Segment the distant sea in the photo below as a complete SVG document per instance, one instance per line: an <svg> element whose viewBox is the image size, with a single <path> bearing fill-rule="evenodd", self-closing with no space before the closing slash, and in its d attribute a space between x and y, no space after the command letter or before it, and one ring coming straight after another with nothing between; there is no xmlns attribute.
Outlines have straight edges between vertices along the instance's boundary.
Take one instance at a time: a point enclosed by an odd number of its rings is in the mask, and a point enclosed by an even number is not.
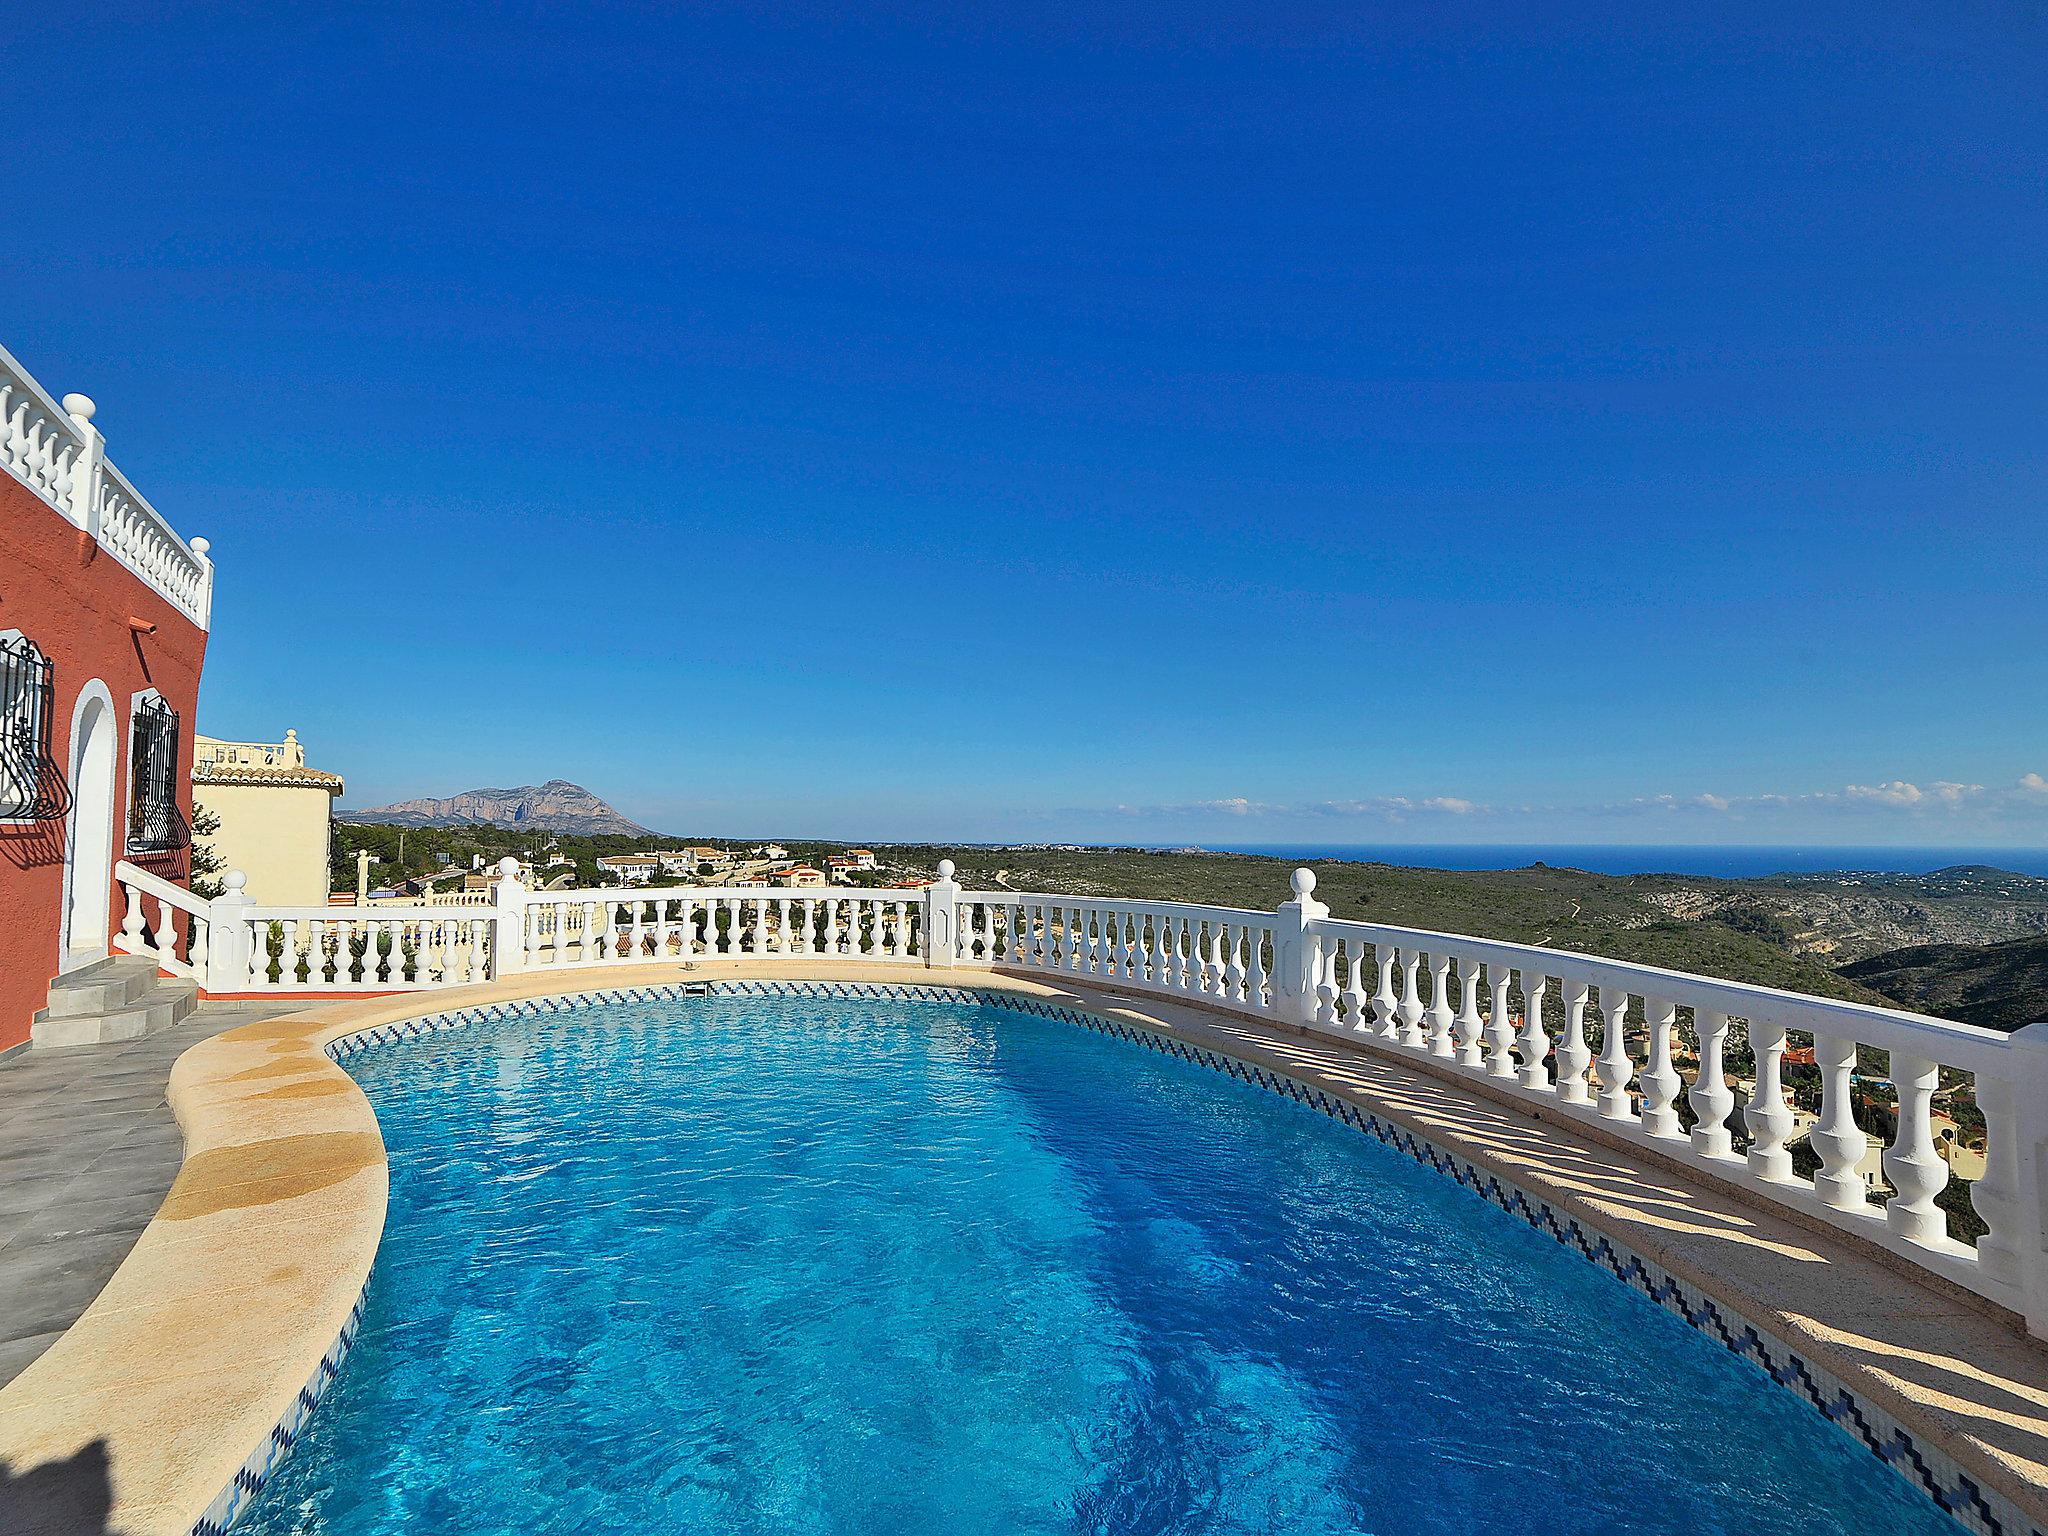
<svg viewBox="0 0 2048 1536"><path fill-rule="evenodd" d="M1499 845L1202 844L1214 850L1281 857L1304 863L1336 860L1363 861L1452 870L1515 869L1538 863L1613 875L1665 873L1724 878L1750 878L1782 873L1843 871L1921 874L1958 865L1988 865L2027 875L2048 877L2048 849L1533 844Z"/></svg>

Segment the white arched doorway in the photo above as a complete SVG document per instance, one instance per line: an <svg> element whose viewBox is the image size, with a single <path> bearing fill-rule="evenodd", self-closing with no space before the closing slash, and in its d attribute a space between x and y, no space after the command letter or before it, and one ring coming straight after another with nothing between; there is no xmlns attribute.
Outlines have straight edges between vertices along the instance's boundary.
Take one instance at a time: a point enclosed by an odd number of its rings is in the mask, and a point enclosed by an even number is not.
<svg viewBox="0 0 2048 1536"><path fill-rule="evenodd" d="M95 680L83 690L73 715L69 777L72 799L67 828L60 970L69 970L104 957L108 952L112 867L115 845L115 788L119 730L112 699L105 685Z"/></svg>

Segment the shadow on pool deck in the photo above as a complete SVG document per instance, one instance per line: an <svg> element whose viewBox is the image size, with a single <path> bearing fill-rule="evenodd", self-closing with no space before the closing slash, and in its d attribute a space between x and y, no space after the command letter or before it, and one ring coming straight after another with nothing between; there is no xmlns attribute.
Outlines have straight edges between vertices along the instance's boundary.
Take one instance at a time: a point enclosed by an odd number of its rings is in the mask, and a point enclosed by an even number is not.
<svg viewBox="0 0 2048 1536"><path fill-rule="evenodd" d="M26 1536L63 1532L70 1536L110 1536L115 1528L108 1522L114 1505L109 1454L104 1440L94 1440L68 1458L43 1463L19 1472L0 1462L0 1531Z"/></svg>

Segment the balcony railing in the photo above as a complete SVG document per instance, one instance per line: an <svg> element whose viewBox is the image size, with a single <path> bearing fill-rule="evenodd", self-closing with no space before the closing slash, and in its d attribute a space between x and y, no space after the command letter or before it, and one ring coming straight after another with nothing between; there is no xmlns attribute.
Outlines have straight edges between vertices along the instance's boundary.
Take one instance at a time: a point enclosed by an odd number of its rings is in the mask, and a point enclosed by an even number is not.
<svg viewBox="0 0 2048 1536"><path fill-rule="evenodd" d="M183 540L103 453L103 437L91 423L95 404L85 395L71 394L59 406L5 349L0 347L0 464L203 630L209 627L213 576L206 539Z"/></svg>
<svg viewBox="0 0 2048 1536"><path fill-rule="evenodd" d="M128 907L116 947L198 980L214 995L342 995L435 989L528 972L597 972L624 965L860 961L908 970L998 969L1153 995L1353 1043L1662 1156L1754 1197L1854 1234L2023 1317L2032 1333L2048 1338L2048 1023L2007 1035L1954 1022L1528 945L1330 918L1307 870L1296 871L1292 896L1272 913L1171 902L961 889L946 861L935 884L916 890L761 890L732 888L528 891L507 859L485 905L256 906L231 872L226 895L208 904L126 862L117 869ZM1981 1174L1963 1180L1934 1135L1937 1098L1975 1107L1983 1119ZM1801 1128L1785 1080L1789 1052L1819 1074L1818 1113ZM1873 1143L1866 1123L1882 1123L1882 1203L1861 1170ZM1726 1066L1738 1041L1754 1066L1746 1102L1739 1103ZM1950 1207L1972 1210L1983 1230L1973 1243L1949 1235ZM1812 1172L1798 1171L1797 1140L1810 1146Z"/></svg>

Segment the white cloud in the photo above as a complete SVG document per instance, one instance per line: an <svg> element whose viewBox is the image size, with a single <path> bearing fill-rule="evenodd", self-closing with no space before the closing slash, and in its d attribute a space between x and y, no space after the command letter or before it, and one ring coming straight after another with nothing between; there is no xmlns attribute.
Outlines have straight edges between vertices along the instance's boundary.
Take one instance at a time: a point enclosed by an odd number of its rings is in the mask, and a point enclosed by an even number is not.
<svg viewBox="0 0 2048 1536"><path fill-rule="evenodd" d="M1478 808L1473 802L1461 798L1446 796L1437 796L1426 799L1422 802L1422 809L1443 812L1454 815L1468 815L1474 813Z"/></svg>
<svg viewBox="0 0 2048 1536"><path fill-rule="evenodd" d="M2032 795L2048 796L2048 778L2037 772L2028 772L2019 781L2018 788L2023 794Z"/></svg>
<svg viewBox="0 0 2048 1536"><path fill-rule="evenodd" d="M1924 797L1923 791L1916 785L1902 780L1893 780L1877 786L1852 784L1845 786L1844 792L1849 798L1889 805L1909 805L1919 803Z"/></svg>

